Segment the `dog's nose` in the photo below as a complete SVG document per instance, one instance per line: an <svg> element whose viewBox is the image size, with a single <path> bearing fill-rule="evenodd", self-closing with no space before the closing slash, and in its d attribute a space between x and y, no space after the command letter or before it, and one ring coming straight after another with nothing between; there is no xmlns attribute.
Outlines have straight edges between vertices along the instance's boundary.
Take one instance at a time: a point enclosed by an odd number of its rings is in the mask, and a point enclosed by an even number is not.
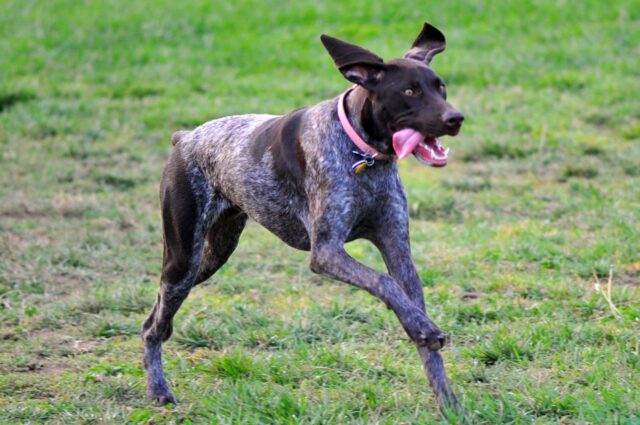
<svg viewBox="0 0 640 425"><path fill-rule="evenodd" d="M460 127L463 121L464 121L464 117L462 113L454 109L455 110L449 110L444 113L442 118L445 124L449 127L453 128Z"/></svg>

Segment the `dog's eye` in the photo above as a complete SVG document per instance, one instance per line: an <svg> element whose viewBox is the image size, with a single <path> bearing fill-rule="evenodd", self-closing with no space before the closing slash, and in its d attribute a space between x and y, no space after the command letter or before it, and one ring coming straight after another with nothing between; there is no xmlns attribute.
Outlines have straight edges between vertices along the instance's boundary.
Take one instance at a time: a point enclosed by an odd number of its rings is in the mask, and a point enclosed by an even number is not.
<svg viewBox="0 0 640 425"><path fill-rule="evenodd" d="M410 88L406 88L403 93L407 96L413 96L417 93L412 89Z"/></svg>
<svg viewBox="0 0 640 425"><path fill-rule="evenodd" d="M446 91L446 87L444 83L440 83L439 86L439 90L440 92L446 100L447 95Z"/></svg>

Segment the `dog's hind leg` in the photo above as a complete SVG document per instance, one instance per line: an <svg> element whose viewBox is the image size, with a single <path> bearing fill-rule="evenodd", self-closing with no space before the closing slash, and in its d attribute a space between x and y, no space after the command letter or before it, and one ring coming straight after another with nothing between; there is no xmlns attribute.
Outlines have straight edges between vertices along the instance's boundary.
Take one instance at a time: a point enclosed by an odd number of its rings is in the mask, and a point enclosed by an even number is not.
<svg viewBox="0 0 640 425"><path fill-rule="evenodd" d="M235 208L229 208L223 212L220 216L211 226L208 231L206 243L199 270L195 281L195 285L205 281L211 276L221 267L225 264L237 246L238 241L247 221L247 215L242 211Z"/></svg>
<svg viewBox="0 0 640 425"><path fill-rule="evenodd" d="M192 243L193 249L190 255L185 255L182 260L172 260L171 256L180 255L170 248L165 247L165 264L161 280L161 287L153 310L143 326L144 360L148 382L148 396L162 405L176 402L168 387L163 373L161 361L161 343L172 335L172 321L173 317L189 293L192 287L206 280L224 265L235 249L247 219L246 214L236 209L226 209L210 226L208 232L204 232ZM173 230L165 230L165 239L171 240L170 234ZM206 233L206 245L203 241ZM189 257L191 261L184 261Z"/></svg>
<svg viewBox="0 0 640 425"><path fill-rule="evenodd" d="M172 153L164 172L161 188L161 196L164 242L163 265L160 286L156 302L142 329L144 364L147 375L147 395L161 404L175 403L175 399L169 389L163 373L161 357L161 344L171 336L173 317L188 295L196 280L201 261L206 234L210 223L228 206L228 202L218 194L212 192L199 169L188 167L177 148Z"/></svg>

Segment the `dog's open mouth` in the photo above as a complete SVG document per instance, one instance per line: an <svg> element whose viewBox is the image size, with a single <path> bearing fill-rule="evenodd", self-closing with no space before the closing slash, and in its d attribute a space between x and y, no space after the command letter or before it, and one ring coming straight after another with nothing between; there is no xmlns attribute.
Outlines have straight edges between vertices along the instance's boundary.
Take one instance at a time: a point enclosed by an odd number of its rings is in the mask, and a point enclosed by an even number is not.
<svg viewBox="0 0 640 425"><path fill-rule="evenodd" d="M392 140L394 149L399 160L402 159L413 153L419 161L427 165L438 167L444 167L447 163L449 149L442 146L436 137L426 137L414 129L407 128L394 132Z"/></svg>

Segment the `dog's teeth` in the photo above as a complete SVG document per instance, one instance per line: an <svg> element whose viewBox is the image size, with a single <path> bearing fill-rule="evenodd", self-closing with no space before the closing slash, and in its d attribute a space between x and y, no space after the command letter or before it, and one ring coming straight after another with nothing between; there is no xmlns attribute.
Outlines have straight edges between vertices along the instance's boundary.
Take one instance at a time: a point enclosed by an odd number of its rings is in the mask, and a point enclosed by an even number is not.
<svg viewBox="0 0 640 425"><path fill-rule="evenodd" d="M448 156L448 154L450 150L450 148L446 148L444 151L444 156Z"/></svg>

